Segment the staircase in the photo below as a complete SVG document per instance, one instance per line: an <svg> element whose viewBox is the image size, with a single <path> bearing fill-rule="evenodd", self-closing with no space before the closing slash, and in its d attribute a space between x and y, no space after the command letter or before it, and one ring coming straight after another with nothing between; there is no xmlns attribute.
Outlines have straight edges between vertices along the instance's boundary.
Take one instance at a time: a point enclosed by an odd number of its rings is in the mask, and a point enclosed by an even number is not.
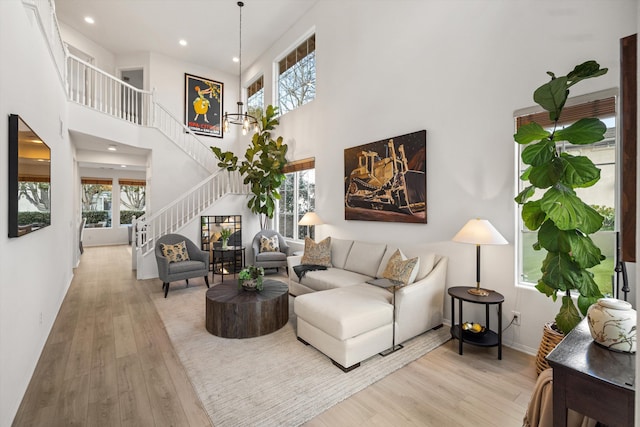
<svg viewBox="0 0 640 427"><path fill-rule="evenodd" d="M65 88L68 100L135 125L156 128L180 149L211 174L210 176L173 202L151 215L146 214L134 221L133 227L136 232L133 258L134 266L154 250L154 243L160 236L178 231L202 212L222 197L231 194L249 194L249 187L244 184L238 172L230 173L217 167L217 160L208 146L199 139L179 120L164 107L155 101L152 92L138 89L69 53L61 38L55 12L55 3L51 0L23 0L24 6L33 11L48 45L62 83Z"/></svg>

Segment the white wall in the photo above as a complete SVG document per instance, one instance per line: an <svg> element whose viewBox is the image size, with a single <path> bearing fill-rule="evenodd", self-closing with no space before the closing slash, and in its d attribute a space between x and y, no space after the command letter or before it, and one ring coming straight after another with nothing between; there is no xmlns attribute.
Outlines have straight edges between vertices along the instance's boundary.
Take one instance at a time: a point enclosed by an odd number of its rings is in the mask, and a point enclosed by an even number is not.
<svg viewBox="0 0 640 427"><path fill-rule="evenodd" d="M317 99L295 111L283 116L278 131L290 145L289 160L316 157L316 210L328 225L318 227L319 238L326 235L409 244L441 242L441 252L451 255L448 286L475 284L474 247L448 242L470 217L488 218L511 244L505 247L484 247L482 253L482 281L485 286L505 294L505 322L512 309L521 312L522 326L510 328L504 338L513 346L532 352L538 347L544 322L551 321L560 307L535 290L515 287L514 259L516 227L515 182L515 152L513 111L533 105L532 92L548 80L547 69L562 75L584 60L595 59L610 71L606 76L579 84L571 94L576 95L619 86L619 38L637 31L637 2L632 0L612 2L567 0L562 2L491 0L474 2L383 0L378 1L320 2L244 74L252 78L264 71L267 99L271 99L272 61L285 52L313 27L316 31ZM350 147L419 130L427 129L427 225L344 221L343 196L343 149ZM444 315L451 315L448 298Z"/></svg>
<svg viewBox="0 0 640 427"><path fill-rule="evenodd" d="M115 71L115 55L111 52L86 37L71 27L63 23L59 22L59 26L62 37L65 42L93 58L92 64L101 69L113 75Z"/></svg>
<svg viewBox="0 0 640 427"><path fill-rule="evenodd" d="M7 152L5 141L0 152L0 186L3 190L0 199L0 426L10 426L72 278L72 270L77 250L77 228L73 221L74 196L68 189L73 177L73 151L68 140L66 99L56 71L34 15L20 0L2 0L0 4L0 75L0 140L6 141L8 114L19 114L24 120L51 148L52 196L51 226L19 238L8 239L7 200Z"/></svg>

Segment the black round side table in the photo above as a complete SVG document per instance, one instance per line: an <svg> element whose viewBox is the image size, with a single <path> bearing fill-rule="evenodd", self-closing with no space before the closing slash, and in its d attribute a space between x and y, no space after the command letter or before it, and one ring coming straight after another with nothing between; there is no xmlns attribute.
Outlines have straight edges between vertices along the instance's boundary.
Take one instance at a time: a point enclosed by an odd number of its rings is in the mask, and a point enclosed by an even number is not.
<svg viewBox="0 0 640 427"><path fill-rule="evenodd" d="M502 360L502 304L504 301L504 296L498 292L490 291L488 296L479 296L468 293L468 289L475 289L475 287L452 287L448 289L448 294L452 297L451 302L451 316L452 320L451 332L451 336L459 341L459 354L463 355L463 342L478 346L489 347L498 346L498 359ZM486 332L482 334L464 333L461 327L463 320L463 302L467 302L475 304L484 304L486 316ZM498 327L497 332L490 330L489 306L498 304ZM455 325L455 300L458 299L458 323Z"/></svg>

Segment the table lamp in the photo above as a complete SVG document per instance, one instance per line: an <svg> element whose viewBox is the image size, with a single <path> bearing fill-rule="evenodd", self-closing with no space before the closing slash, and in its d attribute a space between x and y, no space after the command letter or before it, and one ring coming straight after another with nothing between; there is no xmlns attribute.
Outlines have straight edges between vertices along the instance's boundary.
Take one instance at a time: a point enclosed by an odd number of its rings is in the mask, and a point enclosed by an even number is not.
<svg viewBox="0 0 640 427"><path fill-rule="evenodd" d="M298 225L307 226L307 235L309 235L309 226L318 225L319 225L323 224L323 220L314 212L308 212L304 214L304 215L298 223Z"/></svg>
<svg viewBox="0 0 640 427"><path fill-rule="evenodd" d="M507 240L502 236L488 220L480 219L470 219L463 227L452 239L455 242L472 244L476 244L476 274L477 282L476 287L468 290L469 294L480 296L489 296L489 291L480 288L480 245L504 245L508 244Z"/></svg>

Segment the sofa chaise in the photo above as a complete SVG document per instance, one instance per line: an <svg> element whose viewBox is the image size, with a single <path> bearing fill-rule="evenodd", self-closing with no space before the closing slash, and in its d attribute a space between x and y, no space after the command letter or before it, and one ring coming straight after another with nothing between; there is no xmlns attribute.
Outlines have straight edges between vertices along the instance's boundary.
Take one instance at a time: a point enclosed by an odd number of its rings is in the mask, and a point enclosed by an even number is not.
<svg viewBox="0 0 640 427"><path fill-rule="evenodd" d="M295 296L294 311L297 317L297 338L305 344L310 344L330 358L334 364L346 372L359 366L362 361L393 346L394 293L386 289L366 283L384 275L389 261L398 248L386 244L331 238L330 243L330 268L308 271L299 279L293 268L301 264L303 256L291 256L287 259L289 271L289 292ZM406 248L401 253L408 259L419 258L414 280L405 286L396 288L395 295L395 345L399 344L428 330L442 326L447 258L419 248Z"/></svg>

